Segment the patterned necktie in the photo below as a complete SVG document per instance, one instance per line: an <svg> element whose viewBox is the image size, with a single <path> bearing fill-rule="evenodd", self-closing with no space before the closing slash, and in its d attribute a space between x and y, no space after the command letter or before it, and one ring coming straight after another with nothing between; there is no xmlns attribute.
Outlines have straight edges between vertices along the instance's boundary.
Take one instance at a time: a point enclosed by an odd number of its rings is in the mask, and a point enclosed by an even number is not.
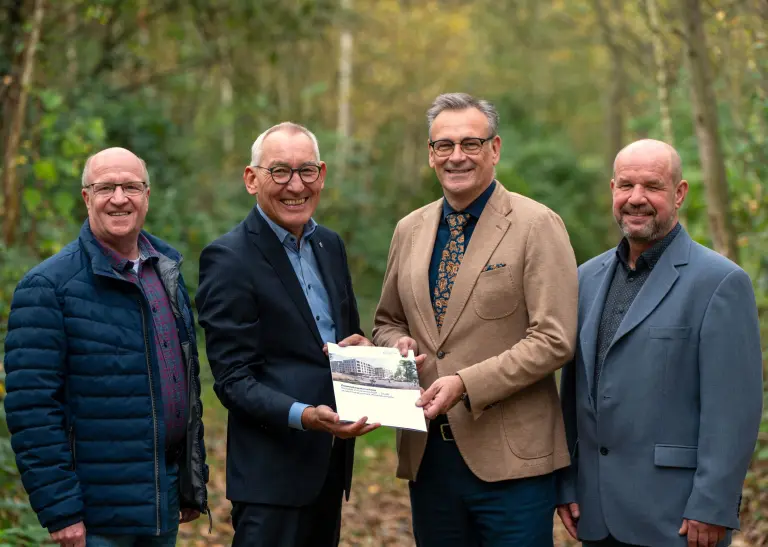
<svg viewBox="0 0 768 547"><path fill-rule="evenodd" d="M437 278L432 296L432 300L438 331L441 329L453 285L465 252L465 242L464 229L470 217L469 213L450 213L446 218L450 231L450 237L442 252L438 270Z"/></svg>

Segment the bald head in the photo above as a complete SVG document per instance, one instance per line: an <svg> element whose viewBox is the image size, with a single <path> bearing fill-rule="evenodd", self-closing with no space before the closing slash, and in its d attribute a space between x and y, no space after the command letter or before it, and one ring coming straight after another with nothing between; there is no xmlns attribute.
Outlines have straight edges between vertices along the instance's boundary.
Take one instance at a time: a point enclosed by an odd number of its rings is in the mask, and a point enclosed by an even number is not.
<svg viewBox="0 0 768 547"><path fill-rule="evenodd" d="M614 162L614 179L617 172L623 168L641 166L650 167L669 177L669 181L674 185L680 182L682 178L681 158L675 148L664 142L652 139L643 139L634 142L623 148L617 155Z"/></svg>
<svg viewBox="0 0 768 547"><path fill-rule="evenodd" d="M105 177L110 177L116 173L127 172L138 174L148 188L150 184L149 176L145 162L131 151L120 147L112 147L101 151L91 156L87 159L83 170L82 179L82 186L84 187ZM123 182L116 180L109 180L112 182Z"/></svg>

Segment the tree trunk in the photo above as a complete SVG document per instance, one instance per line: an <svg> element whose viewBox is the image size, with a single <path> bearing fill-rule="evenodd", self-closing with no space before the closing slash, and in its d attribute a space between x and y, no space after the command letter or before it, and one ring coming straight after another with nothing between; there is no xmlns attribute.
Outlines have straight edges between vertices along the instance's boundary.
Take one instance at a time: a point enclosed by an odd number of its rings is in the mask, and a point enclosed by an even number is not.
<svg viewBox="0 0 768 547"><path fill-rule="evenodd" d="M617 43L615 33L607 12L601 0L592 0L593 8L595 12L601 32L602 40L609 54L610 64L609 88L606 109L606 125L607 137L605 162L609 173L612 173L614 159L624 145L624 113L626 90L626 77L624 66L623 52L621 46ZM620 3L614 8L621 10ZM621 18L621 13L617 13L617 17Z"/></svg>
<svg viewBox="0 0 768 547"><path fill-rule="evenodd" d="M670 113L670 108L669 89L665 56L665 48L663 38L663 31L656 0L646 0L646 5L651 29L651 33L653 53L656 71L657 97L659 103L660 117L660 121L663 138L667 144L674 147L674 138Z"/></svg>
<svg viewBox="0 0 768 547"><path fill-rule="evenodd" d="M3 157L3 165L2 184L4 195L4 214L3 235L6 246L11 246L15 241L17 226L20 214L20 191L18 187L16 168L16 159L19 147L24 122L28 92L32 79L36 49L39 41L44 12L45 0L34 0L34 6L32 14L31 28L24 49L19 79L19 94L15 109L11 114L10 125Z"/></svg>
<svg viewBox="0 0 768 547"><path fill-rule="evenodd" d="M350 104L352 69L353 37L346 21L342 27L340 38L339 63L339 88L337 130L337 170L336 179L340 184L345 180L350 149L351 129ZM346 18L351 10L351 0L341 0L342 16Z"/></svg>
<svg viewBox="0 0 768 547"><path fill-rule="evenodd" d="M690 73L690 87L696 133L707 202L709 223L715 250L733 261L738 263L738 253L735 231L731 220L729 194L722 148L719 132L719 125L716 100L712 87L709 60L699 0L684 0L682 13L685 31L686 56Z"/></svg>

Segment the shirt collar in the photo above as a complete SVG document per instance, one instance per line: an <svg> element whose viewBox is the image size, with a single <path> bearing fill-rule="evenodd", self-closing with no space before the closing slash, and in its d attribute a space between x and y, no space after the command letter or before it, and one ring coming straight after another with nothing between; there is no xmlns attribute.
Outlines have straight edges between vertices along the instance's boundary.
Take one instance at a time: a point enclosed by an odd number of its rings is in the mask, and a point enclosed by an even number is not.
<svg viewBox="0 0 768 547"><path fill-rule="evenodd" d="M270 219L257 203L257 209L260 214L268 224L280 241L285 245L290 243L296 237L287 230ZM303 241L309 241L309 240L316 230L318 225L314 219L310 218L308 222L304 226L302 238ZM295 244L290 246L295 248Z"/></svg>
<svg viewBox="0 0 768 547"><path fill-rule="evenodd" d="M476 198L470 205L465 208L463 212L469 213L474 219L479 219L479 218L495 188L496 183L495 178L484 191L481 195ZM449 203L447 199L444 199L443 206L443 219L445 219L449 214L457 212L453 208Z"/></svg>
<svg viewBox="0 0 768 547"><path fill-rule="evenodd" d="M652 270L658 262L664 252L681 230L682 227L679 221L672 230L667 235L641 254L636 263L636 269L642 269L646 267ZM629 256L629 244L626 237L621 240L617 247L616 252L618 258L626 268L629 268L628 258Z"/></svg>
<svg viewBox="0 0 768 547"><path fill-rule="evenodd" d="M103 255L107 258L111 266L120 274L132 269L133 261L123 257L105 245L101 243L98 239L94 238ZM159 255L147 238L141 232L138 237L139 262L142 263L148 260L156 261L159 257Z"/></svg>

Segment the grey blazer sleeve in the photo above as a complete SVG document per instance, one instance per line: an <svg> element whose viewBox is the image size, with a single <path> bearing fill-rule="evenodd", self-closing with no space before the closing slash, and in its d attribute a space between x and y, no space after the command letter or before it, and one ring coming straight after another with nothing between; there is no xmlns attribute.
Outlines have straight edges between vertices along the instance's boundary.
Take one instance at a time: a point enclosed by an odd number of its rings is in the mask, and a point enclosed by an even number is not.
<svg viewBox="0 0 768 547"><path fill-rule="evenodd" d="M704 316L699 338L700 416L698 447L698 463L693 486L684 514L684 518L739 529L738 511L743 483L755 446L762 410L762 361L757 308L751 282L744 270L737 269L723 279L711 298Z"/></svg>
<svg viewBox="0 0 768 547"><path fill-rule="evenodd" d="M561 405L564 420L567 443L571 459L570 465L556 472L556 484L557 488L556 503L559 505L577 502L576 489L576 481L578 470L578 432L577 427L575 382L576 364L575 359L565 365L562 370L560 391Z"/></svg>

